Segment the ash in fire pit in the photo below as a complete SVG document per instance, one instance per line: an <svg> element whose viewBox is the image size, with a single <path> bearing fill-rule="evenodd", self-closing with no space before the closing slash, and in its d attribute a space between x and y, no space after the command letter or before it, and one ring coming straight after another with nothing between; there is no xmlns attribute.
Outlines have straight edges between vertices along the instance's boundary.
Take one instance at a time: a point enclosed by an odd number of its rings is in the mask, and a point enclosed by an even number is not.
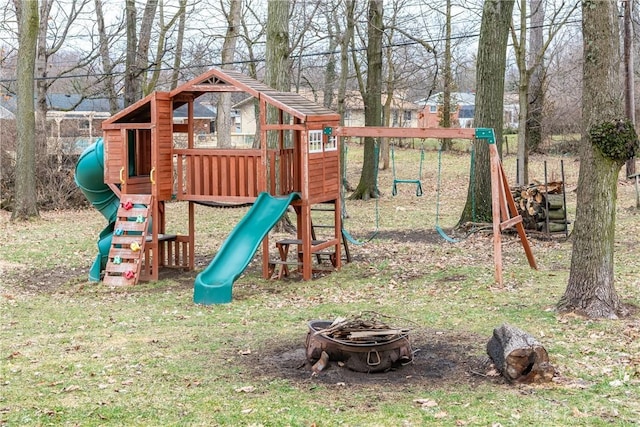
<svg viewBox="0 0 640 427"><path fill-rule="evenodd" d="M358 316L351 319L338 319L334 321L316 320L309 322L309 328L306 341L306 355L309 361L319 367L314 370L321 371L329 361L335 361L352 370L359 372L383 372L410 362L414 359L407 329L391 327L376 319L365 319Z"/></svg>

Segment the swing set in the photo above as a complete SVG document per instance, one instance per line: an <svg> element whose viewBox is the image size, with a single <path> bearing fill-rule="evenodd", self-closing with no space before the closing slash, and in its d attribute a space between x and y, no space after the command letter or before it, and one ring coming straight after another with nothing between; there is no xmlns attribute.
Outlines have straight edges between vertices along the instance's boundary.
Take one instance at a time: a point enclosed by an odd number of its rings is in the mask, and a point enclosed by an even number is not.
<svg viewBox="0 0 640 427"><path fill-rule="evenodd" d="M424 152L424 145L422 145L420 152L420 159L418 177L417 179L401 179L397 178L396 172L395 159L395 153L394 144L392 144L390 149L391 153L392 167L393 180L392 189L392 195L396 196L398 192L397 188L397 184L416 184L416 196L423 196L422 179L422 171L424 160L425 153Z"/></svg>
<svg viewBox="0 0 640 427"><path fill-rule="evenodd" d="M506 175L503 169L497 148L493 128L405 128L365 127L338 127L335 131L335 135L345 137L400 137L452 139L481 139L486 141L489 149L491 182L494 259L494 275L496 283L503 285L502 266L502 249L501 232L515 226L531 269L537 269L537 265L530 247L522 221L522 217L518 212L512 195L510 191ZM441 158L441 148L439 152L438 179L438 200L436 210L436 229L442 237L447 236L438 225ZM474 154L472 150L472 169L474 164ZM447 238L451 241L455 239ZM394 182L396 178L394 173Z"/></svg>
<svg viewBox="0 0 640 427"><path fill-rule="evenodd" d="M368 237L363 240L355 239L343 226L342 231L342 236L349 242L354 245L360 246L365 244L375 238L379 231L379 197L375 197L375 229ZM343 210L343 218L346 217L346 205L344 202L344 184L341 190L341 197L343 200L342 206ZM375 143L374 150L374 158L377 159L379 158L379 145ZM378 187L378 168L375 168L375 179L374 179L376 191ZM345 163L347 158L347 147L345 144Z"/></svg>

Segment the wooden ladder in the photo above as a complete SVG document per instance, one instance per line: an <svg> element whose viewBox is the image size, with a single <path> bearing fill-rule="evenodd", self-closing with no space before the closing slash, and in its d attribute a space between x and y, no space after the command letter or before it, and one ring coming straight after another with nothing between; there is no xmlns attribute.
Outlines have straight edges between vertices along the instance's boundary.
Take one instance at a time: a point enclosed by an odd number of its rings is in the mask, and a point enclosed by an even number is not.
<svg viewBox="0 0 640 427"><path fill-rule="evenodd" d="M316 228L321 229L328 229L335 230L334 224L321 224L313 221L312 217L311 224L311 235L313 240L315 241L322 238L317 236ZM341 240L343 247L344 260L349 264L352 260L347 240L344 234L344 230L341 230ZM316 211L321 212L331 212L335 214L335 203L324 203L311 208L312 212ZM321 261L321 257L328 254L323 252L315 254L319 264Z"/></svg>
<svg viewBox="0 0 640 427"><path fill-rule="evenodd" d="M148 231L149 219L152 209L152 196L145 194L127 194L122 196L120 206L118 210L113 235L103 282L108 285L113 286L134 285L138 283L145 252L145 244Z"/></svg>

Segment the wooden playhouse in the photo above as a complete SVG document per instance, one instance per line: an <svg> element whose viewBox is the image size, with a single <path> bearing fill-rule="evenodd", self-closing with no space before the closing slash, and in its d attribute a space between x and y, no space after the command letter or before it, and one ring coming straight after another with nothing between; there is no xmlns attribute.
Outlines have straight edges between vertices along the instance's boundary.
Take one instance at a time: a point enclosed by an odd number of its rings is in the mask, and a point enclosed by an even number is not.
<svg viewBox="0 0 640 427"><path fill-rule="evenodd" d="M330 253L335 269L341 268L340 165L340 141L333 131L339 124L339 115L297 94L277 91L236 71L213 69L169 92L154 92L103 122L104 144L104 181L124 201L131 195L150 195L149 212L151 220L137 260L130 261L139 268L136 278L127 279L121 274L125 267L114 265L110 256L104 277L113 277L113 283L131 283L137 280L157 280L161 267L194 269L194 210L197 203L253 203L262 191L280 197L296 193L300 196L291 203L296 213L297 237L285 243L285 248L296 247L298 256L294 263L298 264L305 281L312 277L312 259L321 253ZM243 92L255 99L259 129L259 148L199 148L194 130L193 105L195 99L209 92ZM188 202L188 231L186 235L171 234L166 228L166 203L173 199ZM314 205L330 206L333 213L332 235L316 241L311 216ZM262 271L265 278L271 277L274 265L292 263L282 258L282 244L278 245L277 259L270 258L271 247L268 235L262 241L263 260ZM186 123L174 124L173 111L186 104L188 112ZM176 133L186 137L186 147L176 147ZM120 220L125 221L127 216L124 212Z"/></svg>

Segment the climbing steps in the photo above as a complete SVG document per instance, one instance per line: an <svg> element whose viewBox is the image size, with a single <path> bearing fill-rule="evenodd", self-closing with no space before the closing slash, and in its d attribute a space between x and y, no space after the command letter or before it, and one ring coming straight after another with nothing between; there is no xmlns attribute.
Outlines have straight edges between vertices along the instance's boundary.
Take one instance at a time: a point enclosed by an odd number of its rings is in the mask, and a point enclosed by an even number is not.
<svg viewBox="0 0 640 427"><path fill-rule="evenodd" d="M324 238L324 234L329 230L329 236L335 236L335 225L327 218L321 218L321 215L318 215L315 221L312 214L311 225L311 235L313 240L320 240ZM325 203L316 205L311 208L312 213L316 212L320 213L324 212L329 213L331 217L335 216L335 203ZM344 234L344 228L341 231L341 238L343 249L344 260L348 263L352 261L347 240ZM328 256L334 266L336 262L330 258L334 256L333 252L317 252L316 255L318 263L320 263L322 258ZM318 233L319 229L325 229L326 231Z"/></svg>
<svg viewBox="0 0 640 427"><path fill-rule="evenodd" d="M115 224L107 263L103 280L105 284L113 286L134 285L138 282L145 252L145 246L152 204L152 195L127 194L122 196Z"/></svg>

